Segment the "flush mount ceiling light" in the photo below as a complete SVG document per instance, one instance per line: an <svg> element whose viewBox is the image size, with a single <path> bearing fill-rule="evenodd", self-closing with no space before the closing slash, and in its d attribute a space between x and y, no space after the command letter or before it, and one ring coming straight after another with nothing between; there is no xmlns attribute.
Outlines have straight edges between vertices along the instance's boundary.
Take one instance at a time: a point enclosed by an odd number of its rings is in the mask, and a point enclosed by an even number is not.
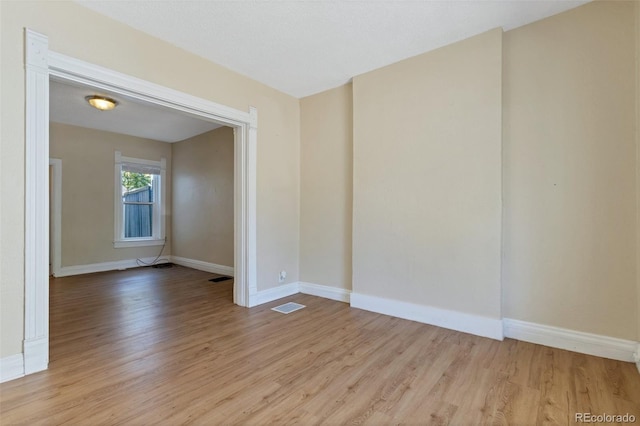
<svg viewBox="0 0 640 426"><path fill-rule="evenodd" d="M114 109L118 103L118 102L113 99L106 97L94 95L85 97L85 100L92 106L97 109L101 111L105 111Z"/></svg>

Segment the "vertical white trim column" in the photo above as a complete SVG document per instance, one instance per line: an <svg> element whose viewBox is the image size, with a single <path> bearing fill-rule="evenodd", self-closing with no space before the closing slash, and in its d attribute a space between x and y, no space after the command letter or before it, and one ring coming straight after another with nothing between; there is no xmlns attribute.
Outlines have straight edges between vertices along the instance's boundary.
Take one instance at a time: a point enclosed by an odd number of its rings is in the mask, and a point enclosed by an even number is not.
<svg viewBox="0 0 640 426"><path fill-rule="evenodd" d="M164 240L165 244L167 240L166 230L168 217L167 214L167 202L166 189L168 185L166 174L166 158L162 157L160 160L160 189L159 200L156 199L154 206L154 213L159 220L155 220L156 223L152 225L157 229L154 229L154 235L158 235L159 238Z"/></svg>
<svg viewBox="0 0 640 426"><path fill-rule="evenodd" d="M121 176L122 156L120 151L115 151L114 156L114 242L124 240L123 226L122 225L123 219L122 204L118 200L122 198Z"/></svg>
<svg viewBox="0 0 640 426"><path fill-rule="evenodd" d="M26 102L25 119L25 301L24 361L25 375L47 369L48 363L49 309L49 294L48 277L49 249L48 245L49 233L48 214L42 214L49 211L49 83L48 60L48 37L26 29L25 34L25 66L26 70L25 93Z"/></svg>
<svg viewBox="0 0 640 426"><path fill-rule="evenodd" d="M244 209L245 205L246 182L243 171L246 166L246 147L242 142L246 136L246 125L242 125L234 128L234 196L234 216L236 220L234 220L234 289L233 293L234 303L240 306L249 306L248 293L244 284L247 278L246 269L246 258L245 253L242 248L246 243L246 229L245 224L247 220L247 216Z"/></svg>
<svg viewBox="0 0 640 426"><path fill-rule="evenodd" d="M61 269L61 213L62 191L62 160L51 158L48 164L53 168L52 175L53 181L51 185L50 204L51 204L50 235L51 240L49 246L51 251L52 275L58 276Z"/></svg>
<svg viewBox="0 0 640 426"><path fill-rule="evenodd" d="M236 215L235 228L234 303L247 307L253 306L251 295L257 294L256 271L256 174L257 142L257 108L250 107L249 122L234 128L235 144L235 188L234 192Z"/></svg>
<svg viewBox="0 0 640 426"><path fill-rule="evenodd" d="M257 209L257 136L258 112L256 108L252 106L249 109L249 115L250 121L249 126L248 137L246 142L247 150L247 167L246 171L247 185L247 203L251 208L246 209L248 217L246 226L247 232L246 253L247 277L248 283L249 299L257 294ZM253 306L254 304L248 302L247 306Z"/></svg>
<svg viewBox="0 0 640 426"><path fill-rule="evenodd" d="M247 267L245 254L241 247L245 244L247 223L246 222L245 207L245 188L246 184L244 170L246 166L245 162L246 152L247 127L245 124L233 128L234 143L233 152L234 171L235 175L233 181L234 187L233 191L234 213L234 248L235 249L233 267L234 271L233 292L233 303L242 306L249 306L248 293L244 284L247 278Z"/></svg>

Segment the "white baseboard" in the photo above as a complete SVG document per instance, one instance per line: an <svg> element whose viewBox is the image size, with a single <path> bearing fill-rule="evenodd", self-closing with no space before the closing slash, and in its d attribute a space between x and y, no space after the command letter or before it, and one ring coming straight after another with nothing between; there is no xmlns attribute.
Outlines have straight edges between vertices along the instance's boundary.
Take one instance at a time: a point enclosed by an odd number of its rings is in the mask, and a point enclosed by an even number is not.
<svg viewBox="0 0 640 426"><path fill-rule="evenodd" d="M264 290L260 291L259 290L256 294L250 295L249 307L252 307L285 297L293 295L299 293L299 286L298 282L295 282Z"/></svg>
<svg viewBox="0 0 640 426"><path fill-rule="evenodd" d="M68 266L61 267L59 271L54 275L57 277L62 277L99 272L128 269L143 266L138 264L136 259L129 259L125 260L99 263L82 265ZM234 276L234 268L229 266L225 266L197 260L174 256L162 256L167 259L176 264L203 271L225 275ZM141 262L150 263L154 261L155 257L140 258Z"/></svg>
<svg viewBox="0 0 640 426"><path fill-rule="evenodd" d="M0 359L0 383L19 378L24 376L24 358L22 353L18 354L5 357Z"/></svg>
<svg viewBox="0 0 640 426"><path fill-rule="evenodd" d="M316 284L312 283L304 282L299 282L299 292L302 293L329 299L349 303L350 301L351 291L345 289Z"/></svg>
<svg viewBox="0 0 640 426"><path fill-rule="evenodd" d="M48 369L49 353L49 341L47 337L23 341L24 353L24 373L29 374Z"/></svg>
<svg viewBox="0 0 640 426"><path fill-rule="evenodd" d="M348 303L353 307L405 319L499 340L505 337L586 354L628 362L635 362L640 373L640 343L632 341L506 318L501 320L427 306L355 293L344 289L305 282L295 282L261 291L250 296L249 306L252 307L298 293L302 293ZM25 342L25 356L20 354L0 359L0 382L15 378L47 368L47 360L41 356L39 348L44 342ZM131 260L65 267L61 267L58 277L138 267L136 260ZM233 267L226 266L175 256L167 256L174 263L195 269L230 276L234 275ZM155 258L143 258L144 262L151 262Z"/></svg>
<svg viewBox="0 0 640 426"><path fill-rule="evenodd" d="M230 276L234 277L234 267L221 265L216 264L208 262L191 259L177 256L170 256L171 262L183 266L207 272Z"/></svg>
<svg viewBox="0 0 640 426"><path fill-rule="evenodd" d="M350 301L352 307L392 316L428 324L498 340L503 340L502 320L428 306L360 294L352 292Z"/></svg>
<svg viewBox="0 0 640 426"><path fill-rule="evenodd" d="M634 362L640 361L634 358L634 351L640 351L640 346L637 342L588 333L567 329L505 318L503 320L505 337L542 345L621 361Z"/></svg>
<svg viewBox="0 0 640 426"><path fill-rule="evenodd" d="M136 259L129 259L125 260L99 263L82 265L68 266L61 267L59 271L54 275L57 277L61 277L108 271L129 269L144 266L138 264ZM156 257L148 257L139 259L146 263L150 263L154 261Z"/></svg>
<svg viewBox="0 0 640 426"><path fill-rule="evenodd" d="M255 306L299 293L307 294L334 300L349 303L351 292L348 290L322 285L304 282L295 282L261 291L255 294L250 296L250 308Z"/></svg>

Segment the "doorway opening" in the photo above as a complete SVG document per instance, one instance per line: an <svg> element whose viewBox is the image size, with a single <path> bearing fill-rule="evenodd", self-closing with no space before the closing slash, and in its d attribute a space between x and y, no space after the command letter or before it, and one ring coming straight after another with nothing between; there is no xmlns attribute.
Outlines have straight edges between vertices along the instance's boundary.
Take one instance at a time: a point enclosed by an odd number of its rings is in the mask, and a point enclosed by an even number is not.
<svg viewBox="0 0 640 426"><path fill-rule="evenodd" d="M163 107L159 107L121 95L79 84L70 84L51 77L50 84L49 148L51 157L59 158L65 166L61 247L65 262L53 274L56 278L81 274L173 263L218 274L234 275L234 129L214 121L204 120ZM114 109L106 112L91 108L86 99L94 96L112 99L118 104ZM56 235L51 231L53 248Z"/></svg>
<svg viewBox="0 0 640 426"><path fill-rule="evenodd" d="M256 274L256 174L257 110L251 106L248 112L239 111L222 105L50 51L47 37L27 29L25 33L26 121L25 234L25 306L24 367L25 375L47 369L49 354L49 193L49 79L53 78L119 94L140 101L167 108L205 120L213 121L234 128L234 289L234 303L248 307L254 304L257 291Z"/></svg>

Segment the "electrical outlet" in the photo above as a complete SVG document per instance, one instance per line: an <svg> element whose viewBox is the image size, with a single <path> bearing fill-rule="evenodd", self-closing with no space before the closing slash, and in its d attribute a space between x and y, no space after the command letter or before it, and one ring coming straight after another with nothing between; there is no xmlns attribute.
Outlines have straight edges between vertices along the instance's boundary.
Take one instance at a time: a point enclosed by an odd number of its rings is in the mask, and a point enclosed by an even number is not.
<svg viewBox="0 0 640 426"><path fill-rule="evenodd" d="M279 283L283 283L285 281L287 274L284 270L279 273Z"/></svg>

